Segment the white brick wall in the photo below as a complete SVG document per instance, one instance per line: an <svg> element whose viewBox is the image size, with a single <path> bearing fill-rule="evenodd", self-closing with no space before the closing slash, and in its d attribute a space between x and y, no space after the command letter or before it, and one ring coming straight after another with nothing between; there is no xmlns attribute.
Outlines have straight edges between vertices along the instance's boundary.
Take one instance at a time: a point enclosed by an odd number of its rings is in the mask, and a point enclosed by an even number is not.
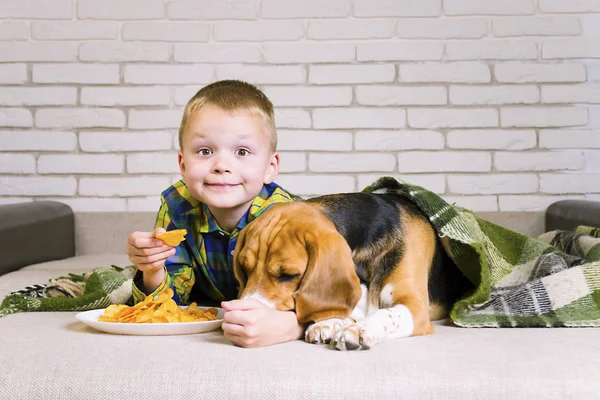
<svg viewBox="0 0 600 400"><path fill-rule="evenodd" d="M359 190L381 175L391 175L425 187L458 204L479 211L514 210L543 210L551 202L566 198L600 199L600 14L600 0L250 0L228 1L192 0L21 0L0 2L0 204L48 199L61 200L80 211L152 211L158 207L158 194L179 176L177 135L183 106L200 87L219 79L242 79L260 86L275 104L281 159L279 183L302 196Z"/></svg>

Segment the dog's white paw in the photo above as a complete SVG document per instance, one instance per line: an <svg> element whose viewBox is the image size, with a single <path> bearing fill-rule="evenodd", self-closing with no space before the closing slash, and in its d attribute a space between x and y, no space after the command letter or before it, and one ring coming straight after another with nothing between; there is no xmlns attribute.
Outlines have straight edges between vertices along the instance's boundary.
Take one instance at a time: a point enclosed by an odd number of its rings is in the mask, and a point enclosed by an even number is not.
<svg viewBox="0 0 600 400"><path fill-rule="evenodd" d="M335 333L331 341L331 346L339 350L365 350L369 349L376 344L376 338L369 334L366 328L366 324L360 322L348 326L341 329Z"/></svg>
<svg viewBox="0 0 600 400"><path fill-rule="evenodd" d="M333 318L326 320L320 321L309 326L305 332L305 341L309 343L320 344L325 344L330 342L335 333L352 323L352 320L348 319Z"/></svg>

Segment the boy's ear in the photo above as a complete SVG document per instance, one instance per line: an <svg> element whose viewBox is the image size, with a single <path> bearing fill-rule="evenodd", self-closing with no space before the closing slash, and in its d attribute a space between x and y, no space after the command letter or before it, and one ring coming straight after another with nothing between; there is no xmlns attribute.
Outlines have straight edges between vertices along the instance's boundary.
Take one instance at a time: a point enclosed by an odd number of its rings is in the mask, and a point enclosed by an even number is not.
<svg viewBox="0 0 600 400"><path fill-rule="evenodd" d="M180 150L178 153L178 162L180 170L182 177L183 178L185 179L185 165L182 152Z"/></svg>
<svg viewBox="0 0 600 400"><path fill-rule="evenodd" d="M269 163L265 172L264 179L264 184L267 184L271 183L275 180L278 175L280 160L279 155L276 151L271 157L270 163Z"/></svg>

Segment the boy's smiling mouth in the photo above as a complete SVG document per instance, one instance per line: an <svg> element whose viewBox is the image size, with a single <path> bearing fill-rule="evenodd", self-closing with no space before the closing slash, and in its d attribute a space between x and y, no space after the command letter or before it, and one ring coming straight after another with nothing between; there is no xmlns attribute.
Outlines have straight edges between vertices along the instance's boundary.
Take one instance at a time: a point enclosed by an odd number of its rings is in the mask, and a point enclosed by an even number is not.
<svg viewBox="0 0 600 400"><path fill-rule="evenodd" d="M206 183L205 185L212 189L219 190L226 190L234 188L238 186L239 186L239 184L219 183Z"/></svg>

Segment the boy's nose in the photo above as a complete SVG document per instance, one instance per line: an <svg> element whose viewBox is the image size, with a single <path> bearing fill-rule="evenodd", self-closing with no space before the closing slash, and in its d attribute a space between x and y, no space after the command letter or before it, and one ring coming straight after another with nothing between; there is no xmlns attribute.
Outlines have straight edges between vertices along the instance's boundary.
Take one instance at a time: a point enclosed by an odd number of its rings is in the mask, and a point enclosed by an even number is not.
<svg viewBox="0 0 600 400"><path fill-rule="evenodd" d="M231 168L230 163L227 158L223 156L219 156L215 158L215 161L212 170L215 173L231 173Z"/></svg>

